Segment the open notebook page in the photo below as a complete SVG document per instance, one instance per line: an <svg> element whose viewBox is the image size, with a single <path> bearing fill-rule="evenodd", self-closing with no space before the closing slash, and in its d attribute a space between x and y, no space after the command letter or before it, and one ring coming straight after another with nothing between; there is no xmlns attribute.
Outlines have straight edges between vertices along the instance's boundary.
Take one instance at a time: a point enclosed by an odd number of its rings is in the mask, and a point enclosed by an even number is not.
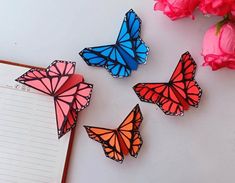
<svg viewBox="0 0 235 183"><path fill-rule="evenodd" d="M0 139L0 182L8 183L60 183L62 179L63 171L68 147L70 134L68 133L60 139L58 139L56 124L56 121L53 97L41 93L33 89L24 86L14 81L18 77L27 71L28 68L21 67L4 64L0 64L0 124L1 128Z"/></svg>

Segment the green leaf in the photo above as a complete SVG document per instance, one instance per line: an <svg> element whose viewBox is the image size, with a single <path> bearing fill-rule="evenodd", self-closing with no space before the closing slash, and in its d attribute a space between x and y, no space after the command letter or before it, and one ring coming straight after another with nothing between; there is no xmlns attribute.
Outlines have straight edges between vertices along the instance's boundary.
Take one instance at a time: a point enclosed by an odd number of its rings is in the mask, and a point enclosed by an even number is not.
<svg viewBox="0 0 235 183"><path fill-rule="evenodd" d="M220 31L224 24L226 24L229 20L229 15L225 15L227 16L224 16L224 19L217 23L216 26L216 34L217 36L220 32Z"/></svg>

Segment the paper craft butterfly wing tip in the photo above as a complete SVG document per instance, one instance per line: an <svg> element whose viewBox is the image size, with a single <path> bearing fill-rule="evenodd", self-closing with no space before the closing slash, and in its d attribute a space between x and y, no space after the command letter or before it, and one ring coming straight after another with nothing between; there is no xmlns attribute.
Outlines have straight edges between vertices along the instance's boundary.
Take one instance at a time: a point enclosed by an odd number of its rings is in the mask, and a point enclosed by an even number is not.
<svg viewBox="0 0 235 183"><path fill-rule="evenodd" d="M89 130L90 126L84 125L83 126L88 134L89 137Z"/></svg>
<svg viewBox="0 0 235 183"><path fill-rule="evenodd" d="M99 46L97 47L91 47L83 49L80 53L80 55L87 64L88 65L90 66L103 67L108 63L106 62L110 59L108 57L113 48L112 46Z"/></svg>
<svg viewBox="0 0 235 183"><path fill-rule="evenodd" d="M141 88L140 90L142 83L139 83L137 84L132 87L138 97L141 101L144 101L143 97L141 96L139 92L140 92Z"/></svg>
<svg viewBox="0 0 235 183"><path fill-rule="evenodd" d="M93 84L85 83L86 82L81 82L78 87L75 99L74 106L75 110L78 112L86 108L90 103L90 101L92 93L93 88Z"/></svg>
<svg viewBox="0 0 235 183"><path fill-rule="evenodd" d="M97 136L99 135L97 135L90 129L94 127L88 126L85 125L84 127L89 137L90 138L99 142L101 142L99 137Z"/></svg>
<svg viewBox="0 0 235 183"><path fill-rule="evenodd" d="M136 104L136 105L126 117L123 122L119 125L118 130L123 131L121 130L126 130L124 129L130 127L130 124L133 125L133 129L132 127L131 130L134 129L134 130L138 130L139 127L143 119L143 118L140 108L139 104ZM136 129L135 127L136 125Z"/></svg>
<svg viewBox="0 0 235 183"><path fill-rule="evenodd" d="M142 146L143 142L142 138L139 131L135 131L137 132L134 132L133 141L132 140L132 145L129 152L130 152L130 155L136 158L138 157L138 154Z"/></svg>
<svg viewBox="0 0 235 183"><path fill-rule="evenodd" d="M70 128L63 132L62 131L58 131L58 139L59 139L61 138L65 135L75 127L75 125L71 127Z"/></svg>
<svg viewBox="0 0 235 183"><path fill-rule="evenodd" d="M33 88L46 94L51 95L53 92L50 83L49 79L47 77L47 71L44 69L39 69L33 68L29 70L16 79L16 81L23 84Z"/></svg>
<svg viewBox="0 0 235 183"><path fill-rule="evenodd" d="M20 77L19 77L15 79L15 81L21 83L21 81Z"/></svg>
<svg viewBox="0 0 235 183"><path fill-rule="evenodd" d="M20 83L24 83L25 79L24 77L27 72L23 74L22 75L15 79L15 81Z"/></svg>
<svg viewBox="0 0 235 183"><path fill-rule="evenodd" d="M84 125L82 126L87 130L89 127L90 126Z"/></svg>
<svg viewBox="0 0 235 183"><path fill-rule="evenodd" d="M40 69L36 69L32 68L30 69L17 78L16 77L15 81L20 82L25 82L23 81L34 79L35 76L33 72L36 71L40 71ZM43 74L42 77L44 76Z"/></svg>
<svg viewBox="0 0 235 183"><path fill-rule="evenodd" d="M125 16L125 22L126 20L128 30L130 35L132 39L136 39L140 37L141 25L141 20L138 16L133 9L132 9L128 11Z"/></svg>
<svg viewBox="0 0 235 183"><path fill-rule="evenodd" d="M193 65L197 66L195 65L197 65L195 61L192 57L191 53L188 51L187 51L181 55L181 59L184 63L185 62L189 60L193 63Z"/></svg>
<svg viewBox="0 0 235 183"><path fill-rule="evenodd" d="M46 69L47 73L48 71L48 76L52 76L50 77L57 76L69 76L73 74L74 74L75 70L76 62L67 61L61 60L56 60L52 62Z"/></svg>
<svg viewBox="0 0 235 183"><path fill-rule="evenodd" d="M156 103L158 99L158 94L153 91L148 87L148 83L140 83L136 84L134 87L133 85L133 90L134 90L136 94L139 98L141 101L151 103Z"/></svg>
<svg viewBox="0 0 235 183"><path fill-rule="evenodd" d="M77 123L78 117L78 112L73 109L71 109L68 114L67 117L66 121L60 128L60 130L57 125L58 136L59 135L61 137L70 131L74 128L75 128Z"/></svg>
<svg viewBox="0 0 235 183"><path fill-rule="evenodd" d="M89 60L93 59L95 55L90 52L88 48L86 48L84 49L83 50L79 52L79 54L86 63L87 65L92 66L92 63L94 62L90 61Z"/></svg>
<svg viewBox="0 0 235 183"><path fill-rule="evenodd" d="M90 130L91 127L92 129L92 126L84 125L83 126L87 132L88 131Z"/></svg>
<svg viewBox="0 0 235 183"><path fill-rule="evenodd" d="M58 135L58 139L59 139L64 135L59 134Z"/></svg>
<svg viewBox="0 0 235 183"><path fill-rule="evenodd" d="M89 134L89 130L90 126L84 125L83 126L88 134L88 135L90 138Z"/></svg>
<svg viewBox="0 0 235 183"><path fill-rule="evenodd" d="M67 134L62 131L58 129L57 128L58 139L59 139L65 135L65 134Z"/></svg>
<svg viewBox="0 0 235 183"><path fill-rule="evenodd" d="M172 116L183 116L184 114L184 109L182 105L178 102L175 102L170 99L167 99L163 97L160 102L157 103L158 107L167 115Z"/></svg>
<svg viewBox="0 0 235 183"><path fill-rule="evenodd" d="M115 78L125 78L131 75L131 70L128 68L124 66L118 65L116 65L112 63L111 62L109 66L105 66L105 67L111 75Z"/></svg>
<svg viewBox="0 0 235 183"><path fill-rule="evenodd" d="M116 151L118 150L114 148L113 150L111 145L110 147L108 144L103 143L102 146L102 147L104 151L104 153L106 157L115 161L121 164L123 163L124 157L123 153L120 151Z"/></svg>
<svg viewBox="0 0 235 183"><path fill-rule="evenodd" d="M186 84L186 92L187 96L186 99L189 105L197 108L199 105L201 98L202 94L202 90L198 84L195 80L191 80L193 81L186 81L185 86Z"/></svg>
<svg viewBox="0 0 235 183"><path fill-rule="evenodd" d="M182 54L180 59L170 79L171 82L181 81L184 82L186 80L190 80L194 79L197 66L196 62L194 60L189 52L184 52L186 53ZM183 77L180 76L182 75Z"/></svg>
<svg viewBox="0 0 235 183"><path fill-rule="evenodd" d="M59 139L65 135L66 134L58 132L58 139Z"/></svg>
<svg viewBox="0 0 235 183"><path fill-rule="evenodd" d="M135 127L134 129L137 130L138 130L138 129L140 126L143 120L143 117L139 104L137 104L132 111L135 113L135 119L134 123Z"/></svg>
<svg viewBox="0 0 235 183"><path fill-rule="evenodd" d="M149 48L146 44L142 39L139 38L135 40L133 44L134 44L134 47L136 55L136 60L138 63L139 64L146 64L147 62L149 52Z"/></svg>
<svg viewBox="0 0 235 183"><path fill-rule="evenodd" d="M135 104L137 105L133 108L135 109L139 111L140 111L140 105L139 104Z"/></svg>
<svg viewBox="0 0 235 183"><path fill-rule="evenodd" d="M85 124L84 128L85 128L87 132L89 137L94 140L100 143L102 143L110 138L110 135L111 137L114 133L114 131L110 129L102 128L99 127L87 126Z"/></svg>
<svg viewBox="0 0 235 183"><path fill-rule="evenodd" d="M122 154L118 155L120 154L116 155L118 154L114 155L112 155L116 153L112 152L110 154L110 151L107 151L104 145L103 148L103 149L106 157L115 161L121 164L123 163L124 157Z"/></svg>

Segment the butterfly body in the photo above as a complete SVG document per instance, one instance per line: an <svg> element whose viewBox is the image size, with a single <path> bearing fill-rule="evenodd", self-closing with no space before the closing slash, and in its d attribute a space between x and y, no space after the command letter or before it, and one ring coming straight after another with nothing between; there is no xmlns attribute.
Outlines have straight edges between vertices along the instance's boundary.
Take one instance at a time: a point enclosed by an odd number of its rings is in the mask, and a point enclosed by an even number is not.
<svg viewBox="0 0 235 183"><path fill-rule="evenodd" d="M121 54L127 65L131 70L137 70L138 66L138 64L135 59L126 52L121 46L117 44L116 47L116 48L120 54Z"/></svg>
<svg viewBox="0 0 235 183"><path fill-rule="evenodd" d="M116 43L112 45L93 47L83 49L80 53L81 56L84 60L89 66L104 67L109 71L112 76L117 77L128 77L131 73L132 70L137 70L139 64L147 63L146 62L149 49L144 42L140 39L140 32L141 20L133 10L127 12L121 27Z"/></svg>
<svg viewBox="0 0 235 183"><path fill-rule="evenodd" d="M126 118L122 124L116 129L109 129L105 128L88 126L84 126L90 138L100 143L101 143L102 146L104 150L105 155L109 158L121 163L124 159L124 156L129 154L134 157L137 157L139 151L141 147L143 142L139 132L139 127L141 123L143 118L138 104L136 106Z"/></svg>
<svg viewBox="0 0 235 183"><path fill-rule="evenodd" d="M118 140L120 143L121 150L123 154L124 155L128 155L129 153L129 151L122 137L121 136L119 131L117 130L116 129L116 134L118 138Z"/></svg>
<svg viewBox="0 0 235 183"><path fill-rule="evenodd" d="M62 137L66 133L75 127L78 117L77 113L83 109L88 106L91 95L93 85L83 82L83 77L78 74L74 74L75 68L75 62L58 61L58 59L45 69L39 69L35 68L31 69L24 74L15 80L28 86L53 97L54 97L54 102L56 117L58 137Z"/></svg>
<svg viewBox="0 0 235 183"><path fill-rule="evenodd" d="M168 83L140 83L136 84L133 88L141 101L157 104L162 110L165 114L174 116L183 115L185 110L188 110L190 106L198 107L202 93L202 91L195 79L196 64L188 51L182 55L180 60Z"/></svg>
<svg viewBox="0 0 235 183"><path fill-rule="evenodd" d="M189 105L182 95L173 87L171 88L177 98L181 103L183 107L184 110L189 110Z"/></svg>

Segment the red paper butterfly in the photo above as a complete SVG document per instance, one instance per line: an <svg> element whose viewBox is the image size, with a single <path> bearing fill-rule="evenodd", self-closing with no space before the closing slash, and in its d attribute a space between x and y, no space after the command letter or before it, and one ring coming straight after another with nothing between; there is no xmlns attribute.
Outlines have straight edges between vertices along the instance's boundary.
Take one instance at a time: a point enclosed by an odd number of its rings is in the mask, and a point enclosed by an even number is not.
<svg viewBox="0 0 235 183"><path fill-rule="evenodd" d="M202 94L202 90L194 79L196 68L196 64L188 51L182 55L180 60L169 82L167 83L142 83L136 84L133 88L141 101L157 104L162 110L165 114L170 115L184 115L184 110L188 110L189 106L198 107L199 102Z"/></svg>
<svg viewBox="0 0 235 183"><path fill-rule="evenodd" d="M103 128L88 126L84 126L90 138L95 140L100 143L101 143L104 150L106 156L118 162L122 163L124 159L124 155L127 155L129 152L131 156L136 157L137 157L139 151L141 147L143 142L139 131L138 131L141 123L143 119L139 106L140 105L136 105L132 111L129 114L121 125L116 129L111 129Z"/></svg>
<svg viewBox="0 0 235 183"><path fill-rule="evenodd" d="M75 68L75 62L60 61L56 60L49 66L45 69L41 69L33 68L28 71L24 74L15 80L21 83L31 87L44 93L50 95L54 97L55 110L56 114L57 125L58 135L59 139L61 137L75 126L77 121L78 116L78 112L88 106L90 100L93 84L83 83L83 76L76 74L74 74Z"/></svg>

